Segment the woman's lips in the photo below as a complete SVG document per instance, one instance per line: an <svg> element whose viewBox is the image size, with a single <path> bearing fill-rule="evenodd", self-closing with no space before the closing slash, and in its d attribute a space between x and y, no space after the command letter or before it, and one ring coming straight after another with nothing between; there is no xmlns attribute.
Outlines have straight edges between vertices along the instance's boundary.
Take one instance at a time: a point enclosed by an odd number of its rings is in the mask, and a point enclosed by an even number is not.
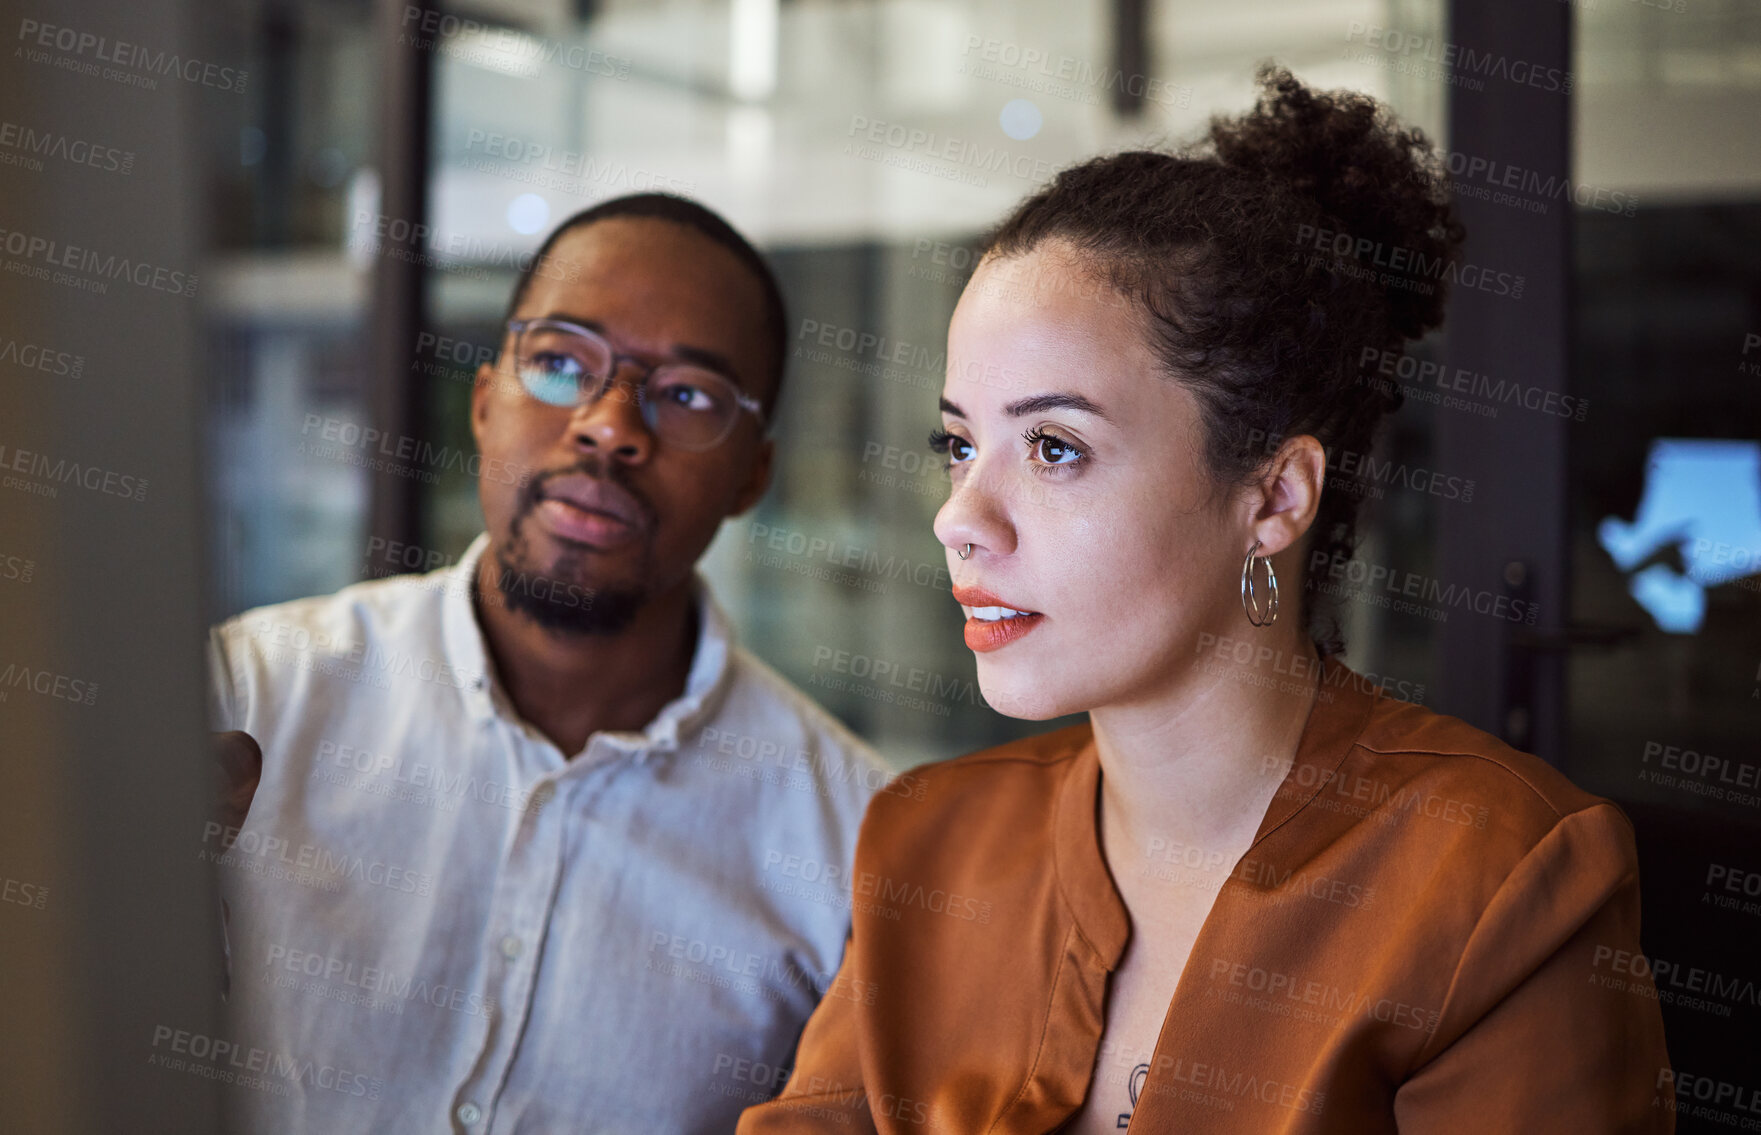
<svg viewBox="0 0 1761 1135"><path fill-rule="evenodd" d="M542 500L534 511L541 524L555 536L568 541L587 545L600 550L611 550L632 542L638 535L637 527L622 519L603 512L589 510L555 497Z"/></svg>
<svg viewBox="0 0 1761 1135"><path fill-rule="evenodd" d="M957 586L952 589L954 597L968 615L964 629L964 639L967 646L976 652L989 652L1000 648L1028 633L1044 619L1044 614L1012 606L984 589L970 586ZM982 613L990 618L977 617Z"/></svg>
<svg viewBox="0 0 1761 1135"><path fill-rule="evenodd" d="M1038 613L1028 613L992 620L985 620L969 615L964 626L964 640L969 649L981 653L997 650L1029 633L1043 621L1046 616Z"/></svg>

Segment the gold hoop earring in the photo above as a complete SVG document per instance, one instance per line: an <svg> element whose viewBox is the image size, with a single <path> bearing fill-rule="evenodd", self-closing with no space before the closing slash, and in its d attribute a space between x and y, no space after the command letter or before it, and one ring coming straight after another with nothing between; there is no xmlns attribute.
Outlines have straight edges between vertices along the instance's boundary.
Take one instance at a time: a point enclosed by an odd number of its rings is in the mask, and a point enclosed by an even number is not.
<svg viewBox="0 0 1761 1135"><path fill-rule="evenodd" d="M970 543L966 543L963 550L957 549L957 554L961 560L969 559L973 545Z"/></svg>
<svg viewBox="0 0 1761 1135"><path fill-rule="evenodd" d="M1241 581L1241 593L1243 606L1250 623L1257 627L1269 626L1275 621L1279 608L1278 585L1274 569L1268 557L1256 557L1265 565L1269 595L1267 603L1261 608L1253 577L1253 566L1257 550L1262 544L1257 539L1248 553L1243 565Z"/></svg>

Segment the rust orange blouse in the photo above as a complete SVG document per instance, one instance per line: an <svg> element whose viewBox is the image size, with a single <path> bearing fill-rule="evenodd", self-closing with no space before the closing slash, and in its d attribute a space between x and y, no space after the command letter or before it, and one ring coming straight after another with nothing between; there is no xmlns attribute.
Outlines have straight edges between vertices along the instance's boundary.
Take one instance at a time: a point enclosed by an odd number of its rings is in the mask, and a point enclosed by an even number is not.
<svg viewBox="0 0 1761 1135"><path fill-rule="evenodd" d="M1456 719L1380 695L1330 659L1295 757L1248 850L1221 888L1183 970L1128 1121L1130 1132L1223 1135L1413 1132L1435 1135L1672 1132L1674 1125L1664 1032L1652 982L1631 976L1630 953L1639 950L1639 900L1634 832L1618 806L1580 790L1549 766ZM1097 1062L1110 976L1132 931L1097 838L1099 764L1087 724L917 769L924 793L876 796L862 826L852 878L853 930L839 974L803 1032L794 1069L779 1097L742 1113L740 1135L817 1131L1045 1134L1058 1128L1083 1101Z"/></svg>

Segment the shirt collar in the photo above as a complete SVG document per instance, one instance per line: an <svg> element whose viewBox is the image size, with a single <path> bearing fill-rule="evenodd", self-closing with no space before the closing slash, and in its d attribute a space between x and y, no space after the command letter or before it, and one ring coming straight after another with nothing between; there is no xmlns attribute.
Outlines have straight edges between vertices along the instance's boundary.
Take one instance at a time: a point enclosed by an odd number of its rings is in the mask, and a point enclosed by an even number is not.
<svg viewBox="0 0 1761 1135"><path fill-rule="evenodd" d="M700 572L694 572L689 586L697 615L697 638L685 686L680 696L667 703L643 732L609 732L594 735L645 760L653 752L674 750L714 710L730 678L734 635L732 624ZM513 716L512 708L496 696L487 648L472 599L475 577L490 542L487 532L476 537L456 564L444 571L442 630L449 666L462 677L461 693L472 719Z"/></svg>
<svg viewBox="0 0 1761 1135"><path fill-rule="evenodd" d="M1108 869L1101 846L1098 820L1100 767L1091 729L1061 787L1054 820L1054 855L1063 899L1075 918L1078 929L1108 970L1115 969L1123 954L1130 931L1129 916ZM1250 847L1257 846L1312 801L1342 764L1369 719L1380 691L1333 657L1324 658L1318 689L1301 734L1293 763L1274 796Z"/></svg>
<svg viewBox="0 0 1761 1135"><path fill-rule="evenodd" d="M480 533L455 565L442 571L444 582L442 594L442 635L448 663L465 681L460 690L472 719L489 718L495 713L489 689L488 655L472 601L475 572L488 544L488 533Z"/></svg>

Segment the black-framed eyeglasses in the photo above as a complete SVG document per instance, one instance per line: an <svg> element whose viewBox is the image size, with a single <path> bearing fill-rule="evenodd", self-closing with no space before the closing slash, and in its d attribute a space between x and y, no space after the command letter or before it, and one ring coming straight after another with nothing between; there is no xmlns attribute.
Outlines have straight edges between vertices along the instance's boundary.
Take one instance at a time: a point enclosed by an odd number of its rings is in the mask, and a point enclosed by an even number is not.
<svg viewBox="0 0 1761 1135"><path fill-rule="evenodd" d="M527 395L550 405L575 408L598 401L606 393L620 361L640 362L619 352L596 330L565 320L536 318L509 321L506 327L514 339L513 359L516 375ZM649 367L637 390L641 414L650 431L666 445L699 452L721 444L732 432L742 411L752 413L762 427L765 423L762 402L738 388L730 378L706 367L688 362L666 362Z"/></svg>

